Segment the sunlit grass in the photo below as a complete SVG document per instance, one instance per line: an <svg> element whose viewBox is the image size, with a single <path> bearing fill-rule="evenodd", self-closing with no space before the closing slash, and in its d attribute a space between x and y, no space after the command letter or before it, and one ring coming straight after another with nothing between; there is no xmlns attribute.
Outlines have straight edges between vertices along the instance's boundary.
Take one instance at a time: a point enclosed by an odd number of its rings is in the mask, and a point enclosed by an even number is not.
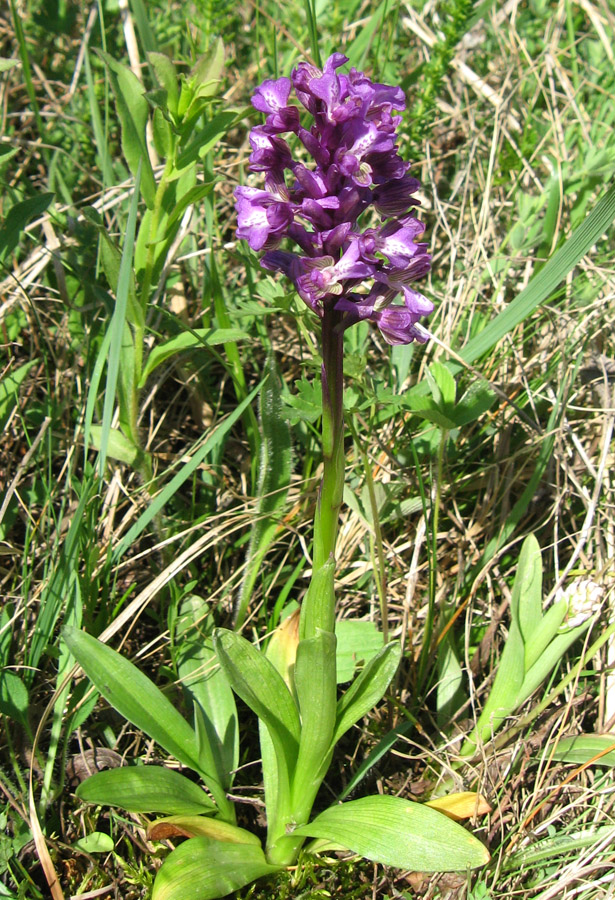
<svg viewBox="0 0 615 900"><path fill-rule="evenodd" d="M86 679L63 681L73 668L58 628L74 622L123 651L181 707L174 639L180 605L190 595L206 601L217 624L230 625L237 612L245 570L253 566L245 635L262 642L289 603L301 601L309 572L309 531L321 462L314 430L320 399L312 380L320 367L309 315L235 240L232 189L247 179L249 98L255 85L311 55L314 38L304 4L245 6L203 0L192 7L133 3L123 19L113 7L37 3L0 12L0 58L17 62L1 71L0 207L2 495L0 507L1 788L0 895L33 900L49 896L48 880L58 876L53 898L118 894L128 900L147 897L165 849L146 840L143 817L85 806L73 794L101 752L110 763L157 758L160 751L89 692ZM407 90L403 150L413 156L434 263L426 292L437 305L428 325L438 340L389 352L373 333L359 327L347 338L347 407L357 409L357 434L346 442L349 479L340 531L338 579L341 617L367 617L405 640L405 658L389 702L346 737L327 780L323 805L340 794L374 748L388 746L356 787L423 800L443 776L485 795L493 810L470 825L492 850L492 865L471 878L392 872L368 863L325 863L243 891L241 897L473 897L604 897L612 864L612 780L610 768L591 764L567 781L575 765L550 758L558 741L575 733L613 730L615 720L610 614L615 546L612 476L614 287L610 206L573 267L532 302L533 275L548 279L554 255L597 205L613 174L614 122L613 11L606 2L547 4L355 4L316 4L320 54L342 49L355 65ZM147 375L133 422L138 447L122 445L113 379L114 354L105 345L118 295L130 302L129 272L120 289L102 255L99 226L123 252L135 179L123 157L113 92L97 49L134 68L146 89L154 87L147 51L165 52L183 73L222 36L226 63L219 96L200 123L234 112L195 166L196 184L216 183L183 218L144 307L144 352L178 338L186 343ZM509 632L509 601L522 539L531 531L537 536L544 558L545 595L566 579L591 579L602 589L600 617L552 676L470 763L460 766L458 751L481 712ZM271 353L277 362L292 439L292 477L284 505L258 497L258 406L254 397ZM469 391L492 388L494 401L458 427L444 429L417 414L433 363L451 363L459 400ZM246 722L236 790L247 826L257 827L261 790L255 729ZM95 831L112 835L114 851L86 855L74 843ZM486 340L525 288L530 294L517 319ZM438 710L438 682L460 675L449 705ZM260 515L263 556L248 553L255 521ZM104 433L106 464L84 442ZM156 177L161 171L152 134L148 146ZM212 329L228 329L219 342L202 337ZM266 527L272 507L283 528ZM133 200L137 227L145 206Z"/></svg>

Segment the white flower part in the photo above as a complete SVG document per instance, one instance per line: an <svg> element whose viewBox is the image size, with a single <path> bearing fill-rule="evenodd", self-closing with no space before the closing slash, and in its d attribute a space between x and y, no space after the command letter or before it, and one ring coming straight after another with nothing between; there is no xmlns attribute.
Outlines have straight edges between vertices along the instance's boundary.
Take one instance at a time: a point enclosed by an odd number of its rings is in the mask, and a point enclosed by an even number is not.
<svg viewBox="0 0 615 900"><path fill-rule="evenodd" d="M604 594L604 587L591 579L577 579L569 584L565 590L557 590L556 600L566 600L568 607L568 611L565 621L561 627L559 632L569 630L581 624L599 611Z"/></svg>

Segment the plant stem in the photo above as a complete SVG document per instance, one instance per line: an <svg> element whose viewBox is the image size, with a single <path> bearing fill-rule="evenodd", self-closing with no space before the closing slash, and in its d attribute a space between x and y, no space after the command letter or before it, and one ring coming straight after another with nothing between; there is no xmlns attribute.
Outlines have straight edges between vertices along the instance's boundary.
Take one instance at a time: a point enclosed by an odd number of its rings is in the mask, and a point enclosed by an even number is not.
<svg viewBox="0 0 615 900"><path fill-rule="evenodd" d="M314 523L313 566L312 580L303 604L300 632L301 639L315 636L319 630L333 632L335 619L335 602L333 592L333 579L335 563L335 551L344 482L344 466L343 371L343 332L337 327L341 324L342 314L326 306L322 321L322 392L323 404L322 423L323 475L319 490Z"/></svg>

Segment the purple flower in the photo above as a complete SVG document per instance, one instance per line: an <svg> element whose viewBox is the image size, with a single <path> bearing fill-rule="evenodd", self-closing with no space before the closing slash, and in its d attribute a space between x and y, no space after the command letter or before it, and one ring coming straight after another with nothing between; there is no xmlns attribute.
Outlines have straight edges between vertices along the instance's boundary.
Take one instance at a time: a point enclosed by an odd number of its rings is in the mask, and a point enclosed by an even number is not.
<svg viewBox="0 0 615 900"><path fill-rule="evenodd" d="M235 189L239 236L255 251L266 250L260 263L269 270L280 271L291 279L304 302L321 317L326 309L336 310L341 330L361 320L371 320L391 345L428 339L419 326L419 319L433 310L433 305L410 285L428 272L431 263L426 244L419 242L425 227L412 213L420 183L408 174L409 165L399 156L396 133L405 104L404 92L398 87L375 83L353 68L347 75L338 71L348 60L342 53L334 53L321 69L302 61L289 77L266 81L257 88L252 99L253 106L267 117L264 124L251 129L250 171L264 173L265 189L241 186ZM292 250L278 249L283 238L291 242ZM303 110L291 102L292 89ZM305 109L312 121L305 122ZM401 296L402 305L393 302Z"/></svg>

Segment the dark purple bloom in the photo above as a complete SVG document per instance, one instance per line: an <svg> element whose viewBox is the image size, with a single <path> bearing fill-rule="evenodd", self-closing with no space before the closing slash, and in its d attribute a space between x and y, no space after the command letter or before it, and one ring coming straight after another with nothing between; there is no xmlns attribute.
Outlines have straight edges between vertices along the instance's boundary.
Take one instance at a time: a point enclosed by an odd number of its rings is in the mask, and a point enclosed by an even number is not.
<svg viewBox="0 0 615 900"><path fill-rule="evenodd" d="M250 170L265 174L265 191L252 187L238 187L235 192L238 217L238 237L246 240L254 251L266 250L261 261L265 268L282 272L291 279L304 302L321 317L326 309L334 309L341 318L340 329L367 318L378 326L386 341L395 344L428 339L418 323L434 306L410 285L428 272L431 263L426 244L419 242L425 226L410 212L419 203L414 195L421 184L408 174L409 165L399 156L396 131L402 119L397 113L406 107L401 88L372 82L366 75L353 69L346 75L337 71L349 60L341 53L334 53L321 69L302 61L288 78L264 81L256 90L251 103L267 116L264 124L251 129ZM293 88L300 105L311 115L311 123L301 122L302 110L290 101ZM277 249L285 237L295 246L293 251ZM359 217L372 217L360 226ZM403 306L392 302L401 295Z"/></svg>

